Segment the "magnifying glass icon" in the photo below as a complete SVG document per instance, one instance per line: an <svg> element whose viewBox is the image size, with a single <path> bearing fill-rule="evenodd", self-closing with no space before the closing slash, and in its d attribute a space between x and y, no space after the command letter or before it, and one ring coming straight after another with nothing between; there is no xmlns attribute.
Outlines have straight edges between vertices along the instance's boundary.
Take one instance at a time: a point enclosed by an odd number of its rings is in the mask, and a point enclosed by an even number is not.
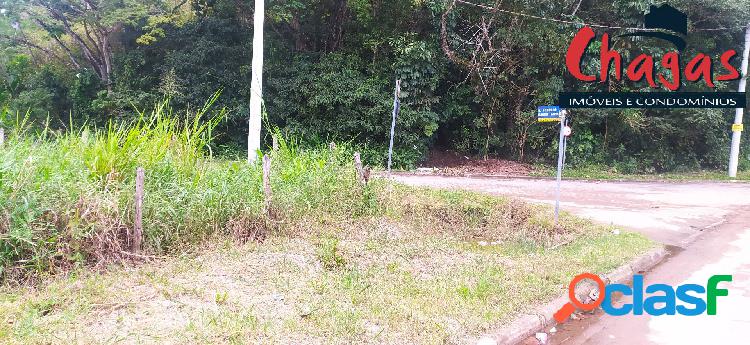
<svg viewBox="0 0 750 345"><path fill-rule="evenodd" d="M585 273L575 276L570 284L568 293L570 302L566 304L553 315L555 320L559 323L562 323L568 319L572 313L576 311L576 308L586 311L592 311L601 305L605 297L605 290L606 286L603 280L597 275L590 273ZM597 285L600 292L598 298L593 302L586 304L581 302L576 298L575 289L578 283L587 279L594 281Z"/></svg>

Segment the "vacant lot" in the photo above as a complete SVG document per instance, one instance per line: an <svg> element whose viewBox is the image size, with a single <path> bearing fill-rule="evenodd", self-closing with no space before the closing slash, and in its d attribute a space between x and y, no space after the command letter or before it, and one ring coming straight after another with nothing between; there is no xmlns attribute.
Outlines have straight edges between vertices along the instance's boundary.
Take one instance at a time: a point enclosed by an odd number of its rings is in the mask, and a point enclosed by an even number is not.
<svg viewBox="0 0 750 345"><path fill-rule="evenodd" d="M166 120L157 113L151 119L102 131L58 136L12 133L0 158L0 256L2 284L0 291L0 342L21 344L116 343L379 343L406 344L465 343L510 319L517 313L560 294L572 275L585 271L605 273L655 245L640 235L619 232L564 214L559 225L551 224L551 209L516 200L473 193L408 187L378 178L362 185L356 179L351 149L343 145L302 151L294 142L279 138L280 148L272 153L271 185L273 192L268 213L264 212L260 165L209 157L210 126L191 121ZM138 166L146 168L146 193L143 218L145 241L140 257L128 252L128 234L133 226L133 173Z"/></svg>
<svg viewBox="0 0 750 345"><path fill-rule="evenodd" d="M654 245L636 234L615 234L581 222L579 237L569 244L552 249L522 243L488 243L464 240L461 236L434 233L430 226L419 232L385 219L369 219L322 236L272 237L261 243L238 245L230 241L218 242L199 252L163 259L133 268L113 267L107 272L76 271L65 277L56 277L36 287L5 287L0 295L0 338L9 343L233 343L374 343L408 344L464 343L511 318L518 312L560 294L570 277L584 271L605 273Z"/></svg>

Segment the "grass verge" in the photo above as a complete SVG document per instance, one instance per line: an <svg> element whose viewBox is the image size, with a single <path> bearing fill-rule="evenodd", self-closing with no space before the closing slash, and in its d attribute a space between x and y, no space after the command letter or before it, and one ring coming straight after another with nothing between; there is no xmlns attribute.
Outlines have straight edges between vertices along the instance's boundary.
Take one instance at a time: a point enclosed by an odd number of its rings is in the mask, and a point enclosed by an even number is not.
<svg viewBox="0 0 750 345"><path fill-rule="evenodd" d="M582 167L566 167L563 173L566 178L583 179L608 180L630 180L637 181L660 180L683 181L730 181L734 180L745 181L750 181L750 171L739 171L736 179L728 178L727 171L721 171L707 170L684 172L659 173L645 174L629 174L619 172L615 169L602 166L586 166ZM530 176L547 177L552 177L556 176L556 168L547 166L535 166L535 169L531 172Z"/></svg>
<svg viewBox="0 0 750 345"><path fill-rule="evenodd" d="M549 209L473 193L427 190L395 185L377 197L391 204L385 214L359 217L348 221L312 221L305 230L300 222L296 234L272 234L262 242L249 242L241 246L231 239L212 239L203 249L168 257L133 268L112 265L106 272L77 269L34 286L5 286L0 292L0 340L19 344L144 342L197 343L416 344L465 343L512 319L515 315L561 294L570 278L581 272L606 273L655 246L640 235L629 233L615 234L608 229L564 214L561 230L544 233Z"/></svg>
<svg viewBox="0 0 750 345"><path fill-rule="evenodd" d="M260 166L210 157L211 121L204 123L205 110L192 117L172 116L162 107L132 125L57 135L13 132L0 155L0 256L3 282L0 292L0 342L22 344L75 343L380 343L406 344L462 343L561 293L571 276L584 271L604 274L656 245L636 233L614 234L607 228L564 214L559 225L552 225L550 209L515 200L466 192L430 190L403 186L377 178L364 187L357 183L349 147L305 149L280 138L280 150L272 152L273 217L264 217ZM145 252L154 258L131 266L126 234L132 229L133 173L139 165L147 170L144 218Z"/></svg>
<svg viewBox="0 0 750 345"><path fill-rule="evenodd" d="M606 273L652 247L652 243L639 235L627 233L616 235L604 229L571 219L565 219L583 226L582 234L566 245L552 249L517 241L498 243L464 240L456 236L404 227L384 219L370 218L355 225L338 227L323 236L269 237L264 243L250 243L240 246L231 241L219 241L198 253L178 256L132 268L116 267L107 272L77 271L36 287L6 288L0 292L0 337L4 342L21 344L138 342L207 343L408 344L469 343L471 339L508 321L515 315L560 294L571 277L581 272Z"/></svg>

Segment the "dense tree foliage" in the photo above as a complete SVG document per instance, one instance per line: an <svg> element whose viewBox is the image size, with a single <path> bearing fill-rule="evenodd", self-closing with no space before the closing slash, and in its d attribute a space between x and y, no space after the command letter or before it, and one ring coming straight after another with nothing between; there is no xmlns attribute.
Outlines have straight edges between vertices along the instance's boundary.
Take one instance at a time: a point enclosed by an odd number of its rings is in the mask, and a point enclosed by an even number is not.
<svg viewBox="0 0 750 345"><path fill-rule="evenodd" d="M265 87L266 124L308 141L351 140L373 164L382 163L387 142L394 80L402 80L402 113L398 123L396 164L409 165L421 160L430 148L451 149L468 154L500 156L524 160L550 159L556 150L554 127L535 123L536 106L554 103L560 90L636 91L649 89L647 84L621 81L586 84L571 78L565 70L564 55L570 40L584 22L616 27L640 27L649 6L664 1L643 0L604 2L585 0L498 1L494 0L267 0ZM0 104L10 111L30 111L31 118L61 129L72 121L100 125L112 120L128 120L135 108L146 108L167 97L175 108L198 107L215 92L221 89L220 103L230 114L221 128L219 143L224 152L240 151L245 144L248 111L253 3L247 0L7 0L1 2ZM625 171L643 171L724 167L732 112L715 110L598 110L575 112L569 159L573 164L612 164ZM669 2L690 16L687 57L702 52L715 56L728 49L742 50L743 27L750 21L750 0L677 0ZM663 42L622 38L614 43L626 61L644 52L660 57L672 48ZM598 58L584 61L585 70L598 70ZM596 28L598 34L627 32L621 29ZM706 90L703 84L687 83L684 90ZM736 82L718 84L718 89L735 89Z"/></svg>

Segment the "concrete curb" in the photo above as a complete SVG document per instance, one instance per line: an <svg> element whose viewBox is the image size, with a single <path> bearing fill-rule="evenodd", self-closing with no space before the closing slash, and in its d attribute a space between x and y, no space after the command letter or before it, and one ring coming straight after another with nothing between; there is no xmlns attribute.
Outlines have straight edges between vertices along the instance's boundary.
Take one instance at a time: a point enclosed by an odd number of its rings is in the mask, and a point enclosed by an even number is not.
<svg viewBox="0 0 750 345"><path fill-rule="evenodd" d="M682 248L686 247L694 242L699 238L711 230L723 225L728 222L728 217L724 217L719 220L713 223L700 229L691 235L686 238L680 243Z"/></svg>
<svg viewBox="0 0 750 345"><path fill-rule="evenodd" d="M517 344L540 331L556 324L553 315L562 306L568 302L567 294L539 307L533 314L521 315L508 325L482 337L477 344L486 345L492 344L501 345L510 345ZM634 259L629 263L619 267L601 278L608 284L613 283L626 283L630 281L633 275L642 273L651 269L664 260L668 253L665 247L661 246L660 248L654 249ZM595 285L580 286L576 291L577 296L587 296Z"/></svg>
<svg viewBox="0 0 750 345"><path fill-rule="evenodd" d="M609 179L593 178L574 178L568 177L564 180L569 181L600 183L610 182L619 183L666 183L670 184L699 183L746 184L750 184L750 181L738 179L733 180L707 179L669 179L647 178L641 179L613 178ZM447 174L438 172L428 173L423 173L411 171L393 171L391 175L398 176L426 176L445 177L468 178L485 179L526 180L539 180L554 181L556 177L533 175L491 174ZM386 176L386 172L378 172L375 176Z"/></svg>

